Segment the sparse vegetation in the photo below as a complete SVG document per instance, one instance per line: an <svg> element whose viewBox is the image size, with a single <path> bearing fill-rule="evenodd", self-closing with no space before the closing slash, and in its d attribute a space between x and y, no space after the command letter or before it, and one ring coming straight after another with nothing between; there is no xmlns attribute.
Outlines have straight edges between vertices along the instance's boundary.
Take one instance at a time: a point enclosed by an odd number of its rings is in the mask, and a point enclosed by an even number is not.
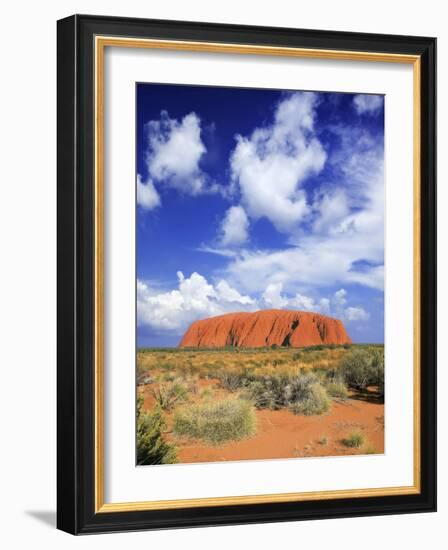
<svg viewBox="0 0 448 550"><path fill-rule="evenodd" d="M150 392L160 407L164 410L171 410L176 403L183 402L188 398L188 390L185 384L179 379L173 379L175 380L165 383L159 383L154 387L150 388Z"/></svg>
<svg viewBox="0 0 448 550"><path fill-rule="evenodd" d="M377 386L380 394L384 396L384 351L383 347L374 346L351 350L341 358L340 365L340 370L343 377L347 384L358 390L364 391L369 385Z"/></svg>
<svg viewBox="0 0 448 550"><path fill-rule="evenodd" d="M321 414L329 409L331 401L325 389L320 383L318 378L313 372L292 374L286 371L275 374L270 373L265 375L254 373L245 377L242 387L245 391L245 395L249 397L258 409L270 409L277 410L285 407L297 414Z"/></svg>
<svg viewBox="0 0 448 550"><path fill-rule="evenodd" d="M216 376L220 381L222 387L230 391L235 391L245 386L248 381L246 374L246 370L243 368L238 369L236 368L228 368L224 367L217 372Z"/></svg>
<svg viewBox="0 0 448 550"><path fill-rule="evenodd" d="M235 441L254 434L256 430L256 420L253 406L246 400L234 398L229 398L217 402L186 406L177 410L174 417L173 430L178 435L201 439L215 445L228 441Z"/></svg>
<svg viewBox="0 0 448 550"><path fill-rule="evenodd" d="M306 397L293 402L289 407L295 414L312 415L319 415L328 411L331 405L331 400L328 395L326 390L320 383L313 383L307 387Z"/></svg>
<svg viewBox="0 0 448 550"><path fill-rule="evenodd" d="M340 399L344 400L348 398L349 393L346 385L342 379L330 379L325 386L328 393L332 398Z"/></svg>
<svg viewBox="0 0 448 550"><path fill-rule="evenodd" d="M137 382L139 395L144 396L146 411L139 405L137 420L137 458L139 464L171 463L183 456L188 446L206 446L210 449L225 442L242 440L255 434L257 417L263 427L275 425L276 415L268 411L287 411L306 417L296 421L309 423L314 415L331 414L332 407L346 406L348 411L353 411L351 400L356 399L381 405L384 394L384 346L367 345L335 346L320 345L301 349L278 347L255 348L173 349L139 349L137 357ZM348 424L334 428L323 419L319 419L319 430L329 430L319 439L315 433L310 450L302 442L297 456L311 456L312 451L320 455L333 452L376 453L365 433L357 430L366 430L362 424ZM374 409L375 433L383 433L382 410ZM376 435L371 439L377 448L382 448ZM278 416L288 421L288 416ZM198 441L187 442L190 438Z"/></svg>
<svg viewBox="0 0 448 550"><path fill-rule="evenodd" d="M143 402L143 397L139 395L137 401L137 430L136 428L137 464L141 465L171 464L177 462L176 449L174 445L166 441L163 436L163 432L166 427L166 423L163 417L161 408L157 406L150 412L143 412L142 408Z"/></svg>
<svg viewBox="0 0 448 550"><path fill-rule="evenodd" d="M357 448L361 447L364 443L365 442L365 438L363 434L359 431L355 431L351 433L347 437L342 440L343 445L350 448Z"/></svg>
<svg viewBox="0 0 448 550"><path fill-rule="evenodd" d="M206 400L210 400L214 398L215 397L215 393L212 388L206 388L200 392L200 395L201 399Z"/></svg>

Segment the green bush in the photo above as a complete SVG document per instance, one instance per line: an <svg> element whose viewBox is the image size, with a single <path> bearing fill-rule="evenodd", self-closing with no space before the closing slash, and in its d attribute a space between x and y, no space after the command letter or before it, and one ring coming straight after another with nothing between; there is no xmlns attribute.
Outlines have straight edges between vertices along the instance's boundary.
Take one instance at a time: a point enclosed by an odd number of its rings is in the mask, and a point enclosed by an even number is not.
<svg viewBox="0 0 448 550"><path fill-rule="evenodd" d="M384 396L384 347L376 347L374 348L370 348L371 360L372 379L372 383L378 387L378 390L381 395Z"/></svg>
<svg viewBox="0 0 448 550"><path fill-rule="evenodd" d="M313 372L301 373L294 375L287 375L283 374L264 376L259 376L254 380L250 380L246 389L246 393L250 399L254 402L255 406L260 409L267 408L275 410L285 407L287 407L297 414L321 414L329 409L331 401L324 387L320 384L319 379Z"/></svg>
<svg viewBox="0 0 448 550"><path fill-rule="evenodd" d="M139 394L137 402L137 432L136 436L137 454L137 465L144 465L169 464L177 462L176 449L174 445L164 440L162 433L166 427L161 408L157 406L152 412L142 412L143 397Z"/></svg>
<svg viewBox="0 0 448 550"><path fill-rule="evenodd" d="M256 430L256 420L254 408L250 402L242 399L229 398L221 401L192 405L176 410L174 417L173 430L177 435L200 439L215 445L229 441L239 440L254 434Z"/></svg>
<svg viewBox="0 0 448 550"><path fill-rule="evenodd" d="M276 410L285 406L287 402L285 394L285 388L287 387L289 378L285 376L277 375L267 375L263 376L257 376L250 379L247 384L246 389L246 394L254 403L257 408L262 409L268 408L269 409Z"/></svg>
<svg viewBox="0 0 448 550"><path fill-rule="evenodd" d="M354 448L358 448L362 446L363 445L365 440L364 435L360 432L352 432L348 437L343 439L342 442L346 447Z"/></svg>
<svg viewBox="0 0 448 550"><path fill-rule="evenodd" d="M290 408L295 414L312 415L317 415L322 414L328 411L331 404L331 400L325 388L317 382L308 387L307 395L304 399L293 402L290 406Z"/></svg>
<svg viewBox="0 0 448 550"><path fill-rule="evenodd" d="M356 349L351 351L342 357L340 364L340 370L343 377L347 384L359 390L365 390L368 385L376 385L383 396L384 394L384 348L376 347L368 347L364 349Z"/></svg>

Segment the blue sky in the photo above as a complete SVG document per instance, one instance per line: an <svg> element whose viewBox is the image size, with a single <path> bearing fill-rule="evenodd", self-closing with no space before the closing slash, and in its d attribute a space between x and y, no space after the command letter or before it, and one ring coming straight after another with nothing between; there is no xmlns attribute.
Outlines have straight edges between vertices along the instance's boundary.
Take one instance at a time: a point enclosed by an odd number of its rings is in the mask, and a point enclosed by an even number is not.
<svg viewBox="0 0 448 550"><path fill-rule="evenodd" d="M250 311L271 308L315 311L341 319L355 342L384 342L384 96L369 95L155 84L137 84L136 219L137 257L137 346L176 346L189 324L195 320L233 311Z"/></svg>

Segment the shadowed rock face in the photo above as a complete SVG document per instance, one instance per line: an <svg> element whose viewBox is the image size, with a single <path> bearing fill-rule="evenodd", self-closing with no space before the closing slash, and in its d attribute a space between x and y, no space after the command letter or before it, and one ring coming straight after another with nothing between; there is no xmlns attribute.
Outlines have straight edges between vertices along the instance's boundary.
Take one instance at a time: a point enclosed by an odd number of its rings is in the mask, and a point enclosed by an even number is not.
<svg viewBox="0 0 448 550"><path fill-rule="evenodd" d="M231 313L197 321L192 323L181 340L179 347L204 347L208 348L229 346L240 347L263 347L275 345L297 348L321 344L351 344L352 342L341 321L317 313L271 309L254 312L245 312Z"/></svg>

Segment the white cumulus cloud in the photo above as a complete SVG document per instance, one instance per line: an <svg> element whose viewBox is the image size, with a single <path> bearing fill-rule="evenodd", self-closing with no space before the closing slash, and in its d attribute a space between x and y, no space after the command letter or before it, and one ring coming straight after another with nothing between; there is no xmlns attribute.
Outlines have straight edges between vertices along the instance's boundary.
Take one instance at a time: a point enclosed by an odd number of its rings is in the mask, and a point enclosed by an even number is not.
<svg viewBox="0 0 448 550"><path fill-rule="evenodd" d="M240 245L248 240L248 234L249 220L243 207L238 205L239 206L233 206L228 209L221 224L220 231L221 229L220 246L229 246Z"/></svg>
<svg viewBox="0 0 448 550"><path fill-rule="evenodd" d="M252 305L256 303L253 299L248 296L241 295L237 290L233 288L224 280L220 280L216 286L216 291L217 295L221 301L231 304L236 303L244 305Z"/></svg>
<svg viewBox="0 0 448 550"><path fill-rule="evenodd" d="M383 105L383 96L379 95L358 94L354 97L353 102L355 109L358 114L372 114L380 110Z"/></svg>
<svg viewBox="0 0 448 550"><path fill-rule="evenodd" d="M193 321L229 312L256 309L256 302L248 296L242 295L225 281L221 279L215 286L208 282L206 278L196 272L192 273L190 277L185 277L183 273L177 271L178 284L176 289L161 292L144 281L137 280L137 321L139 325L145 325L159 331L171 331L177 334L182 334Z"/></svg>
<svg viewBox="0 0 448 550"><path fill-rule="evenodd" d="M316 301L314 298L307 296L303 294L298 293L288 301L288 307L304 311L317 312L328 315L332 314L331 313L331 300L325 297L320 299Z"/></svg>
<svg viewBox="0 0 448 550"><path fill-rule="evenodd" d="M349 321L366 321L370 318L370 314L367 312L361 307L349 307L345 310L344 315L345 313L345 318Z"/></svg>
<svg viewBox="0 0 448 550"><path fill-rule="evenodd" d="M310 92L293 93L277 105L273 124L255 129L249 137L237 136L237 144L231 156L230 166L233 184L238 187L241 194L241 201L250 217L256 220L265 217L271 221L279 231L286 232L295 227L309 212L305 191L300 187L305 179L312 174L318 174L322 169L326 159L326 154L314 131L315 108L318 96Z"/></svg>
<svg viewBox="0 0 448 550"><path fill-rule="evenodd" d="M295 297L290 300L290 305L297 309L305 311L318 311L318 304L314 300L314 299L308 296L298 293L297 293Z"/></svg>
<svg viewBox="0 0 448 550"><path fill-rule="evenodd" d="M384 283L384 188L382 143L377 143L368 136L360 136L346 128L339 128L338 134L343 143L343 151L336 160L342 182L334 186L326 185L324 189L317 193L312 208L313 214L312 231L292 230L288 236L289 246L280 250L258 249L244 250L229 262L226 275L229 282L249 292L262 292L271 283L281 281L287 293L294 293L305 287L319 287L357 283L372 288L383 290ZM363 265L363 269L358 268L360 261Z"/></svg>
<svg viewBox="0 0 448 550"><path fill-rule="evenodd" d="M316 301L314 298L298 293L292 299L288 300L288 306L305 311L310 311L317 312L335 317L345 321L366 321L370 318L370 314L361 307L346 306L348 303L348 292L344 289L340 289L329 297L324 297Z"/></svg>
<svg viewBox="0 0 448 550"><path fill-rule="evenodd" d="M181 192L192 195L217 191L217 186L210 184L208 176L202 171L199 165L201 158L206 152L206 148L201 138L201 121L198 115L193 112L186 115L181 121L169 117L167 111L162 111L159 120L152 120L145 124L149 148L147 152L146 161L149 174L153 180L159 183L176 189Z"/></svg>
<svg viewBox="0 0 448 550"><path fill-rule="evenodd" d="M316 216L313 225L313 230L316 234L323 233L336 234L344 230L342 224L350 212L349 200L346 192L343 189L337 188L325 191L322 191L313 204L313 209Z"/></svg>
<svg viewBox="0 0 448 550"><path fill-rule="evenodd" d="M340 289L334 293L333 299L334 303L337 308L341 308L344 307L347 302L347 293L345 289Z"/></svg>
<svg viewBox="0 0 448 550"><path fill-rule="evenodd" d="M262 296L262 299L265 306L269 308L276 308L280 309L288 305L288 299L282 295L282 291L283 287L282 283L272 283L267 286Z"/></svg>
<svg viewBox="0 0 448 550"><path fill-rule="evenodd" d="M151 180L149 179L145 182L143 182L141 177L138 173L137 177L136 190L137 200L137 204L146 210L150 210L161 205L160 197Z"/></svg>
<svg viewBox="0 0 448 550"><path fill-rule="evenodd" d="M350 322L360 322L369 320L370 314L359 306L348 306L348 294L343 288L329 297L315 298L299 293L292 297L285 293L281 282L269 284L259 298L242 294L223 279L214 284L210 283L205 277L196 272L186 278L182 272L177 271L177 287L167 291L161 291L155 286L141 280L137 280L137 321L139 326L147 326L156 331L168 331L181 336L193 321L235 311L254 311L262 308L289 309L317 312Z"/></svg>

